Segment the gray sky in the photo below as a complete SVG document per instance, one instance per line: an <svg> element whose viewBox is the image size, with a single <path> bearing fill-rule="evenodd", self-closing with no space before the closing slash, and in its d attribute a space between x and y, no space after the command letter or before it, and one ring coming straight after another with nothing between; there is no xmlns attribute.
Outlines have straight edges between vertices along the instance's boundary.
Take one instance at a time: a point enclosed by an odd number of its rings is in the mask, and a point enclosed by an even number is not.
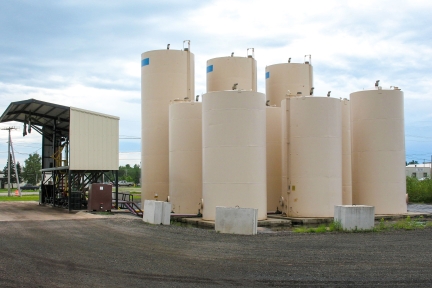
<svg viewBox="0 0 432 288"><path fill-rule="evenodd" d="M271 1L216 1L141 1L118 1L44 0L38 1L6 0L0 2L0 115L11 102L33 98L44 101L91 110L120 117L120 164L140 164L140 140L122 138L140 138L140 54L149 50L166 49L166 44L171 43L171 49L181 49L183 40L191 40L191 50L195 55L195 93L205 93L206 61L211 58L228 56L234 51L236 56L246 56L247 48L254 47L258 68L258 91L265 93L265 66L285 62L290 56L293 62L303 62L305 54L311 54L314 68L314 96L325 96L330 89L333 97L348 98L351 92L371 88L379 78L382 87L399 86L405 93L405 127L407 160L430 161L432 153L432 42L432 1ZM35 132L22 138L22 130L12 132L17 160L23 164L29 153L40 152L40 137ZM0 169L6 165L7 153L7 131L0 131ZM4 122L0 128L11 126Z"/></svg>

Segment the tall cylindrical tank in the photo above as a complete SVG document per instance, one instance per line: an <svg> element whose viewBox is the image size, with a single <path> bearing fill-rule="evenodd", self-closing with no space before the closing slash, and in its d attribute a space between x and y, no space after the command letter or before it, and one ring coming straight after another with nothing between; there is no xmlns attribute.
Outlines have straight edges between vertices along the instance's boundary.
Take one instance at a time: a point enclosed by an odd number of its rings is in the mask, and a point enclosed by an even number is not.
<svg viewBox="0 0 432 288"><path fill-rule="evenodd" d="M238 90L257 91L257 69L256 60L251 56L246 57L226 57L214 58L207 61L207 92L218 91L233 90L234 83L237 83L236 89Z"/></svg>
<svg viewBox="0 0 432 288"><path fill-rule="evenodd" d="M326 97L295 97L286 99L286 118L289 122L285 126L288 131L287 143L283 147L289 151L286 152L288 159L287 182L287 203L286 212L288 216L299 217L334 217L334 205L342 205L342 133L341 104L339 99Z"/></svg>
<svg viewBox="0 0 432 288"><path fill-rule="evenodd" d="M169 191L169 144L168 140L169 128L169 104L171 99L178 98L182 99L186 97L193 99L194 93L194 55L188 51L176 50L158 50L145 52L141 56L141 92L142 142L141 159L142 171L141 175L142 193L142 201L158 199L164 201L167 199Z"/></svg>
<svg viewBox="0 0 432 288"><path fill-rule="evenodd" d="M267 211L282 211L279 202L281 195L281 183L282 185L281 172L282 159L281 152L281 146L282 142L281 137L281 107L272 107L268 106L266 109L266 147L267 155L266 159L267 163Z"/></svg>
<svg viewBox="0 0 432 288"><path fill-rule="evenodd" d="M173 100L169 107L169 190L169 194L173 212L177 214L198 214L201 208L202 190L202 102L180 101Z"/></svg>
<svg viewBox="0 0 432 288"><path fill-rule="evenodd" d="M353 204L358 204L375 206L375 214L398 214L407 212L406 198L405 157L404 122L404 105L403 92L398 89L392 90L384 90L380 89L359 91L350 94L351 110L352 158L352 182Z"/></svg>
<svg viewBox="0 0 432 288"><path fill-rule="evenodd" d="M281 179L281 196L279 202L280 207L281 205L281 210L285 213L287 213L287 204L288 196L290 192L289 188L292 187L288 184L289 172L289 151L290 145L289 138L290 128L289 124L290 114L289 104L290 104L289 100L285 99L281 103Z"/></svg>
<svg viewBox="0 0 432 288"><path fill-rule="evenodd" d="M350 103L348 99L344 99L341 101L342 111L342 205L352 205L352 183L351 160L351 147L350 112Z"/></svg>
<svg viewBox="0 0 432 288"><path fill-rule="evenodd" d="M203 219L210 220L215 220L215 212L216 206L251 208L258 208L258 219L266 219L267 214L266 183L266 127L265 94L249 91L222 91L203 94L203 210Z"/></svg>
<svg viewBox="0 0 432 288"><path fill-rule="evenodd" d="M297 92L301 92L301 96L309 96L311 93L311 89L313 86L313 66L308 62L303 63L286 63L270 65L266 67L265 77L266 79L266 92L267 100L270 100L270 105L281 106L281 101L287 96L299 96Z"/></svg>

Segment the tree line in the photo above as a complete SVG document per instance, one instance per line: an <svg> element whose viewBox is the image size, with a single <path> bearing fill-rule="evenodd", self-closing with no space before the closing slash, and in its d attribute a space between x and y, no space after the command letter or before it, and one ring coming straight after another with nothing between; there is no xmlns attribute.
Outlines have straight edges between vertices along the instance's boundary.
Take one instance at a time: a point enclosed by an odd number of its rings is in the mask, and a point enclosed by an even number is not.
<svg viewBox="0 0 432 288"><path fill-rule="evenodd" d="M23 168L19 162L16 163L17 172L19 177L19 183L22 183L24 181L30 184L34 185L38 184L41 180L42 158L38 153L32 153L25 161L25 165ZM129 182L140 183L141 171L140 166L136 164L132 166L128 164L124 166L119 166L118 176L119 174L119 180L125 180ZM11 183L17 183L17 179L15 173L15 165L11 162ZM8 161L3 170L4 178L8 180ZM108 176L114 182L114 175L111 171Z"/></svg>

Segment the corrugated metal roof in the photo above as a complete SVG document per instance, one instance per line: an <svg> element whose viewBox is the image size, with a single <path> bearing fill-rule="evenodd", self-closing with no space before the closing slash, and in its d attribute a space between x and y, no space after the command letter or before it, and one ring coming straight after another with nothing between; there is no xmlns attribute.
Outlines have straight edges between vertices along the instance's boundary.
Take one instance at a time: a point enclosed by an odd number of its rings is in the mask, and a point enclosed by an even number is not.
<svg viewBox="0 0 432 288"><path fill-rule="evenodd" d="M0 118L0 123L14 121L25 123L31 122L32 125L53 127L53 122L57 120L56 125L57 130L68 132L69 131L70 109L69 107L46 102L34 99L12 102L8 107Z"/></svg>
<svg viewBox="0 0 432 288"><path fill-rule="evenodd" d="M34 99L12 102L8 107L0 118L0 123L14 121L20 122L29 124L29 119L32 125L53 127L54 120L56 123L56 131L64 131L66 134L69 130L70 120L70 109L103 117L106 117L118 120L121 118L114 116L95 112L78 108L65 106L46 102Z"/></svg>

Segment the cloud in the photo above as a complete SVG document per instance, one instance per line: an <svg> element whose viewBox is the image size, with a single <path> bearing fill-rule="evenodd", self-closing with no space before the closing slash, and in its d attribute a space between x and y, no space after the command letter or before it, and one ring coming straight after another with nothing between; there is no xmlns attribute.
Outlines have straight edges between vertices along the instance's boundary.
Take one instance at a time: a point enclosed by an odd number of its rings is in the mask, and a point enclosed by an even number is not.
<svg viewBox="0 0 432 288"><path fill-rule="evenodd" d="M264 66L286 62L290 56L293 62L303 62L305 54L311 54L314 71L315 95L324 95L331 89L333 97L348 97L349 93L371 87L379 78L383 87L400 86L405 93L406 131L417 131L419 121L431 121L431 82L432 72L429 66L432 59L432 20L430 14L432 2L422 1L325 1L313 0L300 2L275 0L261 1L232 0L196 1L93 1L73 0L59 1L49 0L40 2L17 0L0 3L0 38L0 66L0 109L5 109L10 102L32 98L120 116L121 135L140 135L140 56L142 52L165 48L169 42L172 49L183 49L183 40L191 40L191 50L195 55L195 90L198 95L206 91L206 61L212 58L231 55L246 56L246 48L254 48L257 61L258 90L265 93ZM140 148L134 141L123 147L129 151ZM431 152L430 146L423 145L419 150ZM418 131L432 137L430 131ZM407 143L407 155L411 148Z"/></svg>

